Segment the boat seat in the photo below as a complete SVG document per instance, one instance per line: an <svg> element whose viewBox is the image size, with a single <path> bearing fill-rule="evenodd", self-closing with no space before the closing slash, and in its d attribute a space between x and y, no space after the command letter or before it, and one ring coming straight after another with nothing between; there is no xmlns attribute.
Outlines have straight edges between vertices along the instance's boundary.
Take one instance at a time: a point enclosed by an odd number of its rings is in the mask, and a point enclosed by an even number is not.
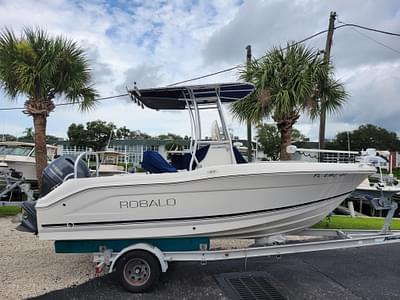
<svg viewBox="0 0 400 300"><path fill-rule="evenodd" d="M240 152L235 146L233 146L233 150L236 162L238 164L248 163L241 153Z"/></svg>
<svg viewBox="0 0 400 300"><path fill-rule="evenodd" d="M171 164L178 170L189 170L190 161L192 156L191 153L186 153L183 155L176 155L178 154L171 155ZM210 145L206 145L206 146L199 148L196 152L196 157L199 162L202 162L206 157L209 151L210 147ZM240 164L247 163L246 159L243 157L239 150L235 147L233 147L235 159L237 164ZM195 169L197 165L195 161L193 163L193 169Z"/></svg>
<svg viewBox="0 0 400 300"><path fill-rule="evenodd" d="M150 173L170 173L177 172L177 169L173 166L168 163L158 152L152 151L145 151L143 154L142 168L146 171Z"/></svg>
<svg viewBox="0 0 400 300"><path fill-rule="evenodd" d="M190 162L192 155L191 153L186 153L182 155L171 155L171 163L176 169L181 170L189 170ZM206 146L199 148L196 152L196 157L199 162L201 162L206 156L210 147L210 145L206 145ZM195 160L193 163L193 169L195 169L197 165Z"/></svg>

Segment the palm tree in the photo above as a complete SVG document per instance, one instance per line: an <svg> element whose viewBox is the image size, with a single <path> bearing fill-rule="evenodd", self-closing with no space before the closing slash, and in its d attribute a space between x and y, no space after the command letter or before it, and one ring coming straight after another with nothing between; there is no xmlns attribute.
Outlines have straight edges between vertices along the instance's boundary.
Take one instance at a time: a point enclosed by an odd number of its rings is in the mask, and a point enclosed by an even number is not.
<svg viewBox="0 0 400 300"><path fill-rule="evenodd" d="M348 97L342 83L332 78L333 72L332 66L326 63L319 52L298 44L288 44L286 48L274 48L270 51L260 60L253 60L249 67L241 71L241 78L250 78L256 87L255 95L234 103L231 108L233 115L241 121L250 119L255 123L266 117L272 117L281 133L280 152L280 160L290 160L290 155L286 152L286 148L291 142L291 135L293 126L297 121L302 113L307 113L313 121L323 111L330 113L338 111Z"/></svg>
<svg viewBox="0 0 400 300"><path fill-rule="evenodd" d="M23 133L23 135L24 133L26 138L34 140L34 131L32 127L27 127L29 128L25 128L25 131L24 129Z"/></svg>
<svg viewBox="0 0 400 300"><path fill-rule="evenodd" d="M0 32L0 85L13 101L20 96L26 97L23 112L33 118L34 130L34 138L36 150L36 170L40 186L42 173L47 164L46 145L46 127L47 117L55 108L55 98L73 103L79 103L81 110L86 110L94 106L97 94L90 84L91 78L89 65L84 52L76 43L61 36L51 37L44 31L40 29L25 28L21 36L17 38L13 31L6 28Z"/></svg>

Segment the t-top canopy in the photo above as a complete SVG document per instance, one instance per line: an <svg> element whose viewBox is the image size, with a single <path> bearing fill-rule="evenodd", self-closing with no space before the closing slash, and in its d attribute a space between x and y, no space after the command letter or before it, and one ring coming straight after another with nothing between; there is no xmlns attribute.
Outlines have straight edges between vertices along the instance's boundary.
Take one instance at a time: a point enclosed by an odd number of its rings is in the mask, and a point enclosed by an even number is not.
<svg viewBox="0 0 400 300"><path fill-rule="evenodd" d="M215 103L218 95L219 95L221 102L233 102L241 99L252 93L255 89L253 84L249 83L224 83L222 84L213 84L189 86L169 87L146 89L138 89L130 90L129 92L132 97L152 109L179 110L186 109L187 102L191 103L195 100L198 105L205 104Z"/></svg>

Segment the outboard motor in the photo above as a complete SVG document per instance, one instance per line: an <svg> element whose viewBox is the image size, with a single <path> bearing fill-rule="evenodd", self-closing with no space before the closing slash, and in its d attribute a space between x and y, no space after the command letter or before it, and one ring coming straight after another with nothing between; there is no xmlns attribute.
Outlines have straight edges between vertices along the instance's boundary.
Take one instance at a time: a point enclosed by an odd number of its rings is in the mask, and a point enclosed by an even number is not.
<svg viewBox="0 0 400 300"><path fill-rule="evenodd" d="M75 159L77 158L69 155L59 157L53 161L44 169L42 177L42 182L40 198L48 194L48 193L59 185L62 184L66 177L71 176L67 178L73 178L74 170ZM84 161L80 160L77 167L77 177L79 178L90 177L90 171L88 167Z"/></svg>
<svg viewBox="0 0 400 300"><path fill-rule="evenodd" d="M42 179L42 185L40 197L45 196L59 185L63 183L65 178L69 179L73 178L74 168L76 157L67 155L65 156L61 156L50 163L43 172ZM32 232L37 234L37 221L35 204L36 206L36 201L25 201L22 206L23 211L21 224L17 228L16 230ZM77 178L90 177L90 170L84 161L80 160L77 167Z"/></svg>

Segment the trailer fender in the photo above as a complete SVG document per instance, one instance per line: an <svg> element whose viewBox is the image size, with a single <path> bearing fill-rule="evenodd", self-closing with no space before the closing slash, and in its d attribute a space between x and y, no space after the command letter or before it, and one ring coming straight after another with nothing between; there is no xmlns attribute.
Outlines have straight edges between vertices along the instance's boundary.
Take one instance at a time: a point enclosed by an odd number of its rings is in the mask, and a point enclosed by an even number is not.
<svg viewBox="0 0 400 300"><path fill-rule="evenodd" d="M166 272L168 268L168 264L162 251L158 248L149 244L143 243L139 243L135 244L125 248L119 252L113 260L110 267L109 272L113 272L118 259L128 252L129 252L133 250L143 250L149 252L155 256L158 260L160 264L161 270L162 272Z"/></svg>

